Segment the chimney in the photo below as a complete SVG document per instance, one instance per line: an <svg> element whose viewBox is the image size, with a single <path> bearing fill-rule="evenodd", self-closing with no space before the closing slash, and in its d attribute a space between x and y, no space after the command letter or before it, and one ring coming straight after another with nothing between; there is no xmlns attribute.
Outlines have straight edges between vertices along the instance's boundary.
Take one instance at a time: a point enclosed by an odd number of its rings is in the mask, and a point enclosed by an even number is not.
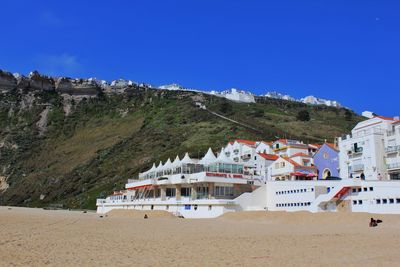
<svg viewBox="0 0 400 267"><path fill-rule="evenodd" d="M362 111L362 116L367 118L370 119L374 117L374 113L370 111L364 111L363 113Z"/></svg>

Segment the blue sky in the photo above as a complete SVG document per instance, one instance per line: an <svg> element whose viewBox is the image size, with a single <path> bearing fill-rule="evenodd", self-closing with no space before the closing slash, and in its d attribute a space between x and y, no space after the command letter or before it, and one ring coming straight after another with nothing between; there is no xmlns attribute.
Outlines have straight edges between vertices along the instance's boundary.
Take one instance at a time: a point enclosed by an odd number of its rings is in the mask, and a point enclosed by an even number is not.
<svg viewBox="0 0 400 267"><path fill-rule="evenodd" d="M47 74L77 77L96 77L109 80L123 78L159 85L175 82L187 87L221 90L234 87L251 91L258 94L276 90L297 97L312 95L336 100L357 111L370 110L382 115L393 116L399 114L400 78L400 1L261 1L211 0L149 1L98 1L3 0L0 12L1 33L0 44L0 68L25 74L34 69Z"/></svg>

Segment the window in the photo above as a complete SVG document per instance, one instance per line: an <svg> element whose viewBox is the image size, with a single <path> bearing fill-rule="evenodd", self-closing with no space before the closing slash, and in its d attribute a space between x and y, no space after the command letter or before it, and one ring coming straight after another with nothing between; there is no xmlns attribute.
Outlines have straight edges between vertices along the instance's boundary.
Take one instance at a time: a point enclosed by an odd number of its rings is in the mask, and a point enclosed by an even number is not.
<svg viewBox="0 0 400 267"><path fill-rule="evenodd" d="M361 205L363 204L363 201L362 200L358 200L358 204Z"/></svg>
<svg viewBox="0 0 400 267"><path fill-rule="evenodd" d="M353 187L352 192L355 193L356 191L355 187L354 189Z"/></svg>
<svg viewBox="0 0 400 267"><path fill-rule="evenodd" d="M355 200L353 200L353 205L357 205L357 201Z"/></svg>
<svg viewBox="0 0 400 267"><path fill-rule="evenodd" d="M383 200L383 204L387 204L387 199L383 199L382 202Z"/></svg>
<svg viewBox="0 0 400 267"><path fill-rule="evenodd" d="M362 189L360 188L358 188L358 192L361 192Z"/></svg>
<svg viewBox="0 0 400 267"><path fill-rule="evenodd" d="M400 198L397 198L396 201L397 205L398 204L400 203Z"/></svg>
<svg viewBox="0 0 400 267"><path fill-rule="evenodd" d="M377 199L376 202L376 204L381 204L381 199Z"/></svg>
<svg viewBox="0 0 400 267"><path fill-rule="evenodd" d="M394 199L389 199L389 203L392 204L394 204Z"/></svg>
<svg viewBox="0 0 400 267"><path fill-rule="evenodd" d="M166 191L166 196L169 197L175 197L176 193L176 189L174 188L167 188Z"/></svg>
<svg viewBox="0 0 400 267"><path fill-rule="evenodd" d="M372 191L373 191L373 187L369 187L369 190Z"/></svg>
<svg viewBox="0 0 400 267"><path fill-rule="evenodd" d="M191 188L182 187L181 190L181 196L185 197L189 197L191 194Z"/></svg>
<svg viewBox="0 0 400 267"><path fill-rule="evenodd" d="M365 187L364 186L363 190L366 191L369 189Z"/></svg>
<svg viewBox="0 0 400 267"><path fill-rule="evenodd" d="M218 196L232 196L234 195L233 191L233 187L221 186L216 186L215 189L215 195Z"/></svg>

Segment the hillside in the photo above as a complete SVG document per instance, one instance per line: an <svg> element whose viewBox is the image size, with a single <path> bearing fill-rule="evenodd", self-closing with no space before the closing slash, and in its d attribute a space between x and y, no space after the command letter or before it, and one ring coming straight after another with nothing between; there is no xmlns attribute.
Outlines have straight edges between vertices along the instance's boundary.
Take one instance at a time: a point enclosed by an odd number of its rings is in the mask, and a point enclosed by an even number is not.
<svg viewBox="0 0 400 267"><path fill-rule="evenodd" d="M131 85L120 92L107 92L83 86L71 90L67 88L62 91L50 90L30 83L22 86L20 82L8 84L0 83L0 118L0 177L2 191L1 196L2 204L30 206L47 206L51 204L62 204L66 207L75 208L94 208L96 197L108 195L113 189L122 189L125 180L150 167L154 161L164 161L169 157L189 151L191 156L196 157L203 155L208 147L216 149L236 138L263 140L270 140L279 137L293 138L309 142L322 142L326 139L332 142L334 137L347 133L361 118L349 110L323 106L312 106L301 103L267 98L257 98L257 103L253 104L235 103L219 97L194 92L159 90L151 89L145 86ZM298 111L308 110L311 120L305 122L297 120ZM207 110L197 108L196 101L206 106ZM209 111L222 115L217 116Z"/></svg>

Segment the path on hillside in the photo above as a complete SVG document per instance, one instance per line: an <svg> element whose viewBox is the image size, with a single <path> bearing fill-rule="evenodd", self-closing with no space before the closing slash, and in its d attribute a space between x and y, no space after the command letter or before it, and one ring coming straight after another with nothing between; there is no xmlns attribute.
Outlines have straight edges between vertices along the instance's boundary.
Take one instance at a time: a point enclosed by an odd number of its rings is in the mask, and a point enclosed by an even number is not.
<svg viewBox="0 0 400 267"><path fill-rule="evenodd" d="M251 126L246 124L232 119L215 112L208 109L207 109L205 105L204 105L200 107L200 108L205 110L214 115L226 120L234 123L244 127L250 129L259 133L264 134L264 132Z"/></svg>

